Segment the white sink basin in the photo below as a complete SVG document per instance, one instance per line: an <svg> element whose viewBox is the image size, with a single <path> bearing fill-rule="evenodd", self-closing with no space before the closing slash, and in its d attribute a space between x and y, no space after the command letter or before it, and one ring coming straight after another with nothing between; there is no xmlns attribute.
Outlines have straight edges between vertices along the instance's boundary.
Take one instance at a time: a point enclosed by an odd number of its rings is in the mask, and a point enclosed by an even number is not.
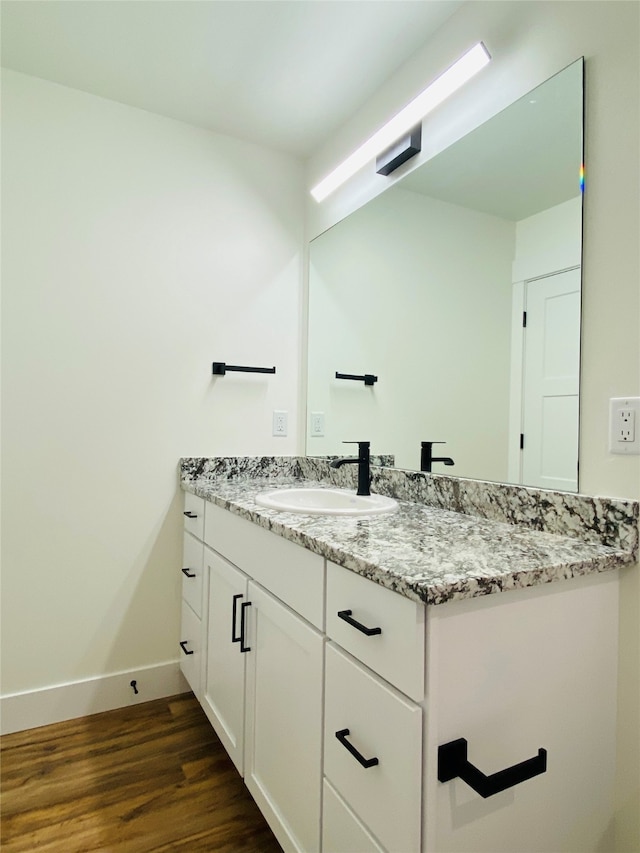
<svg viewBox="0 0 640 853"><path fill-rule="evenodd" d="M333 515L352 516L371 515L392 512L397 508L397 502L392 498L376 494L368 496L359 496L352 492L338 489L300 488L283 488L258 494L255 499L259 505L282 511L315 515Z"/></svg>

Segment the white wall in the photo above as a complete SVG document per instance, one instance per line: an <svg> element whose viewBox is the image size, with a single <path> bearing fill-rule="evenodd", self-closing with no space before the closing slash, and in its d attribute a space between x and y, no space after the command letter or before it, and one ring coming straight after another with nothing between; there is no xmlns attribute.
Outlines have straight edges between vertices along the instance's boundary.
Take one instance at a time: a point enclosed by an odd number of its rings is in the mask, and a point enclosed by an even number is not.
<svg viewBox="0 0 640 853"><path fill-rule="evenodd" d="M177 486L177 462L182 455L295 453L300 320L302 188L302 167L287 156L8 70L3 75L3 412L2 693L6 695L178 659L182 499ZM277 374L211 376L211 361L277 367ZM271 410L289 410L289 438L271 438Z"/></svg>
<svg viewBox="0 0 640 853"><path fill-rule="evenodd" d="M325 437L307 440L309 454L343 454L342 440L354 438L371 439L373 453L394 453L397 467L419 469L421 440L446 441L446 445L434 447L434 456L453 456L456 469L433 466L437 472L502 481L507 479L511 270L514 255L515 223L434 199L398 187L354 213L314 241L310 249L309 410L325 412ZM372 373L380 377L374 386L334 379L336 370L353 374Z"/></svg>
<svg viewBox="0 0 640 853"><path fill-rule="evenodd" d="M422 153L410 162L413 168L583 54L586 74L586 179L583 266L583 337L581 397L580 482L583 492L640 499L640 457L611 456L608 452L608 398L615 396L640 395L640 281L638 185L640 181L640 83L638 41L640 4L614 0L508 2L477 0L464 4L429 43L414 55L332 140L317 153L310 165L307 184L311 186L470 45L483 38L493 57L492 64L424 122ZM637 806L640 798L640 572L637 566L622 572L621 597L618 777L618 809L615 819L618 852L640 850L640 830ZM313 237L394 182L406 169L385 180L366 169L322 205L308 200L309 234Z"/></svg>

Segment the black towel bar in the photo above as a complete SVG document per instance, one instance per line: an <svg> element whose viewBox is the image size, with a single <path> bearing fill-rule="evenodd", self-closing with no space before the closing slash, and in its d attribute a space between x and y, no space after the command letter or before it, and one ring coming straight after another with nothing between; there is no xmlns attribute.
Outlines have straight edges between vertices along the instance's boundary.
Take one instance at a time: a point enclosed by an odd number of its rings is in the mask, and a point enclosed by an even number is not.
<svg viewBox="0 0 640 853"><path fill-rule="evenodd" d="M271 374L275 374L276 370L275 366L271 368L254 367L244 366L229 365L223 362L212 362L212 375L225 375L227 371L238 372L264 373Z"/></svg>
<svg viewBox="0 0 640 853"><path fill-rule="evenodd" d="M343 379L359 381L363 381L365 385L371 386L378 381L378 377L372 374L357 375L341 373L336 371L335 378L339 379Z"/></svg>

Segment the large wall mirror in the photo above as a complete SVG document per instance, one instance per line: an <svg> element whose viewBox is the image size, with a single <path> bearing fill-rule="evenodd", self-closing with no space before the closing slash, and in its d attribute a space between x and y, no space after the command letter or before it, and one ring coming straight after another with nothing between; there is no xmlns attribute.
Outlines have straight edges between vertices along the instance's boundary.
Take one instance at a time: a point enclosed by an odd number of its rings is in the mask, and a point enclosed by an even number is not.
<svg viewBox="0 0 640 853"><path fill-rule="evenodd" d="M582 206L581 169L583 150L583 59L575 62L312 241L310 248L307 427L307 455L345 454L344 440L371 440L371 453L394 454L397 467L420 470L422 442L434 442L432 456L450 462L432 462L431 471L448 475L577 491ZM336 373L377 378L370 381L336 378Z"/></svg>

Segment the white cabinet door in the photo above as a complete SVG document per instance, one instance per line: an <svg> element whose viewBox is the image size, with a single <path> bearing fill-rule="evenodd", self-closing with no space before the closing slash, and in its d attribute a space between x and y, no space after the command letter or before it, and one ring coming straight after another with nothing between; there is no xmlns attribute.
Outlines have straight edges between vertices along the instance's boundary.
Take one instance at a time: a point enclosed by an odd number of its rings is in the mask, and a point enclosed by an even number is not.
<svg viewBox="0 0 640 853"><path fill-rule="evenodd" d="M202 705L220 739L239 772L243 773L245 674L246 648L243 638L246 634L247 587L248 577L206 546L204 552L205 570L208 576L208 625L207 656Z"/></svg>
<svg viewBox="0 0 640 853"><path fill-rule="evenodd" d="M249 582L250 617L247 643L251 650L247 655L245 782L284 850L311 853L319 850L321 816L323 635L255 583Z"/></svg>

